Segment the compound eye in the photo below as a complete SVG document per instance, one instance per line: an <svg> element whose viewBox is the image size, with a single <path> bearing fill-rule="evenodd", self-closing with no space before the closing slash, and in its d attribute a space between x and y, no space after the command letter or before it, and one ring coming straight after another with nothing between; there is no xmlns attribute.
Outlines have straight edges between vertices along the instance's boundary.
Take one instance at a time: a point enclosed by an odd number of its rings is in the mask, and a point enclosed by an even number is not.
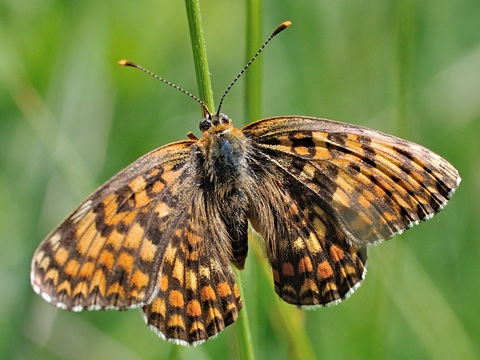
<svg viewBox="0 0 480 360"><path fill-rule="evenodd" d="M199 127L199 128L202 132L206 131L211 128L212 124L211 120L209 118L205 118L200 122Z"/></svg>

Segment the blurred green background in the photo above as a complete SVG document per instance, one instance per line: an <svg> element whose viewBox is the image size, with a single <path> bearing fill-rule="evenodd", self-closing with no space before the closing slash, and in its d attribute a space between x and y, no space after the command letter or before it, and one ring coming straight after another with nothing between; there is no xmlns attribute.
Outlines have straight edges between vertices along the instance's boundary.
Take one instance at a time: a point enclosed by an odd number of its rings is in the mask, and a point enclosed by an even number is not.
<svg viewBox="0 0 480 360"><path fill-rule="evenodd" d="M274 293L271 275L264 272L263 260L250 253L242 279L257 359L286 359L311 356L326 359L480 358L480 218L480 26L480 2L476 0L438 1L269 1L263 2L263 30L265 38L281 21L292 20L293 26L276 38L262 55L264 97L262 117L295 114L329 118L371 127L423 144L455 164L464 180L450 204L437 217L378 247L370 249L369 273L364 284L348 301L334 307L305 312L282 303ZM0 347L0 356L9 359L84 359L239 358L235 324L206 344L195 348L179 348L156 337L144 324L140 311L72 313L52 308L31 290L29 278L30 257L40 242L78 203L104 181L149 150L185 137L189 130L199 135L200 108L193 100L137 71L117 66L118 59L131 59L196 94L196 83L184 2L145 1L140 3L117 1L0 0ZM201 5L214 91L216 100L245 63L246 12L243 1L204 1ZM223 108L238 127L257 119L244 119L244 81L240 80L227 98Z"/></svg>

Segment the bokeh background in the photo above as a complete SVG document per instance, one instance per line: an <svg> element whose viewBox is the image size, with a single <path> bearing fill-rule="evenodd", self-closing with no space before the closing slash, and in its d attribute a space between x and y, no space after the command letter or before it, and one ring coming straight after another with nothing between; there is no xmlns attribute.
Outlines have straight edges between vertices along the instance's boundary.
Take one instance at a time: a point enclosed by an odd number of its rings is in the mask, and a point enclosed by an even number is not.
<svg viewBox="0 0 480 360"><path fill-rule="evenodd" d="M287 359L300 357L296 337L300 336L305 357L365 359L444 358L480 358L480 200L480 4L477 0L397 1L266 1L262 5L265 37L283 20L292 20L293 26L273 41L262 55L263 77L263 116L296 114L329 118L374 128L421 143L445 157L457 167L464 181L446 209L433 219L369 251L369 273L364 284L348 301L334 307L305 312L282 303L274 293L271 275L264 271L263 259L251 253L242 276L255 353L259 359ZM234 325L206 344L195 348L179 348L156 337L144 324L140 311L72 313L52 308L31 290L29 276L31 256L40 242L78 203L104 181L149 150L185 137L189 130L199 135L200 108L193 100L138 71L117 66L118 59L132 59L190 91L197 94L184 2L146 0L140 3L117 1L0 0L0 357L11 359L188 359L240 358ZM203 1L202 11L214 91L217 99L245 62L245 33L248 22L243 1ZM238 127L257 119L244 119L244 81L240 80L228 97L223 107Z"/></svg>

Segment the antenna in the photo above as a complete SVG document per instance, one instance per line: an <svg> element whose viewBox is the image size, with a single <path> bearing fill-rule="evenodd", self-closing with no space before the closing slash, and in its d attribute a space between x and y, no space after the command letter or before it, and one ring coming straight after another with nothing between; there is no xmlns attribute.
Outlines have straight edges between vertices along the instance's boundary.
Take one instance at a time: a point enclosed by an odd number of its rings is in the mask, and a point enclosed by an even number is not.
<svg viewBox="0 0 480 360"><path fill-rule="evenodd" d="M145 68L139 65L128 60L121 60L117 63L122 66L127 66L136 68L159 80L176 89L187 95L195 100L199 103L200 103L203 108L205 116L207 114L210 119L211 115L205 102L201 100L197 97L189 92L170 82L157 75Z"/></svg>
<svg viewBox="0 0 480 360"><path fill-rule="evenodd" d="M220 100L217 112L217 116L219 114L224 98L233 86L246 70L260 54L271 40L278 34L282 31L287 28L292 24L291 21L285 21L278 26L271 35L267 38L263 44L257 52L251 59L238 74L227 88L223 94Z"/></svg>

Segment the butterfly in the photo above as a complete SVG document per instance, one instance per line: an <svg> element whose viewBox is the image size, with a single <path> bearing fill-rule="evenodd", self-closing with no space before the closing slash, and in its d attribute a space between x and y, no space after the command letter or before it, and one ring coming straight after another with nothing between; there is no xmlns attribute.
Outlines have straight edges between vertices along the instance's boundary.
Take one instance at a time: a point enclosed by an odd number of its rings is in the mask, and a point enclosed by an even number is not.
<svg viewBox="0 0 480 360"><path fill-rule="evenodd" d="M423 146L364 127L306 116L286 116L267 118L237 129L227 115L221 113L209 114L199 124L203 136L199 139L190 134L187 139L163 146L148 153L110 179L92 194L43 240L33 256L31 271L31 281L34 291L51 304L70 311L142 308L148 326L161 337L181 345L197 345L216 335L236 320L242 305L231 264L239 269L243 269L248 250L248 224L263 237L266 256L271 266L275 291L285 302L302 307L312 307L335 304L345 299L357 289L364 279L368 245L379 243L431 217L444 208L460 183L459 173L449 162Z"/></svg>

